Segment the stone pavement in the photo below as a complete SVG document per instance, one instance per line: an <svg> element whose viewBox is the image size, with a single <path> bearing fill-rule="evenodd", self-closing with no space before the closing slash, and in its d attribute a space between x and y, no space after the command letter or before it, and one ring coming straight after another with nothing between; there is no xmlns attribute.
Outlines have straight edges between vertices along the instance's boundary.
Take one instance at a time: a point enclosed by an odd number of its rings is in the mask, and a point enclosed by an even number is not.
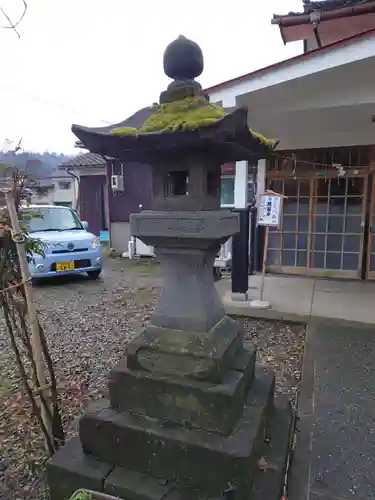
<svg viewBox="0 0 375 500"><path fill-rule="evenodd" d="M236 303L230 300L230 280L223 280L217 284L228 313L274 319L302 321L307 323L306 342L298 406L299 410L296 447L292 464L288 492L288 500L347 500L351 499L366 500L375 499L375 283L366 282L323 280L294 277L266 276L265 297L273 306L268 310L258 310L250 308L248 303ZM249 281L250 288L249 292L250 298L259 298L260 276L252 276Z"/></svg>
<svg viewBox="0 0 375 500"><path fill-rule="evenodd" d="M221 279L217 285L228 314L249 316L272 319L279 319L303 322L308 322L313 318L323 318L333 324L341 324L345 321L352 325L366 323L375 325L375 282L366 282L342 280L327 280L302 277L269 275L265 277L264 299L271 303L271 308L267 310L260 310L250 307L250 302L236 302L231 299L230 279ZM261 277L258 275L249 277L249 300L259 299L259 289Z"/></svg>
<svg viewBox="0 0 375 500"><path fill-rule="evenodd" d="M370 327L333 326L321 321L312 321L308 326L306 346L299 403L299 417L296 449L291 470L288 500L375 500L375 331Z"/></svg>

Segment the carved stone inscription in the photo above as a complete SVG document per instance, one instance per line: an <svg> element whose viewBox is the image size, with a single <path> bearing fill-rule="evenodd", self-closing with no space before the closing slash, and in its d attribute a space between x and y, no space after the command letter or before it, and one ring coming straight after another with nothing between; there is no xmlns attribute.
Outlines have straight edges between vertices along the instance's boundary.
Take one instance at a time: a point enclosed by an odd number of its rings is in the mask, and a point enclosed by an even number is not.
<svg viewBox="0 0 375 500"><path fill-rule="evenodd" d="M142 232L163 233L173 232L184 233L199 233L205 229L205 223L204 219L176 218L170 218L166 217L164 218L143 218L138 220L138 231Z"/></svg>

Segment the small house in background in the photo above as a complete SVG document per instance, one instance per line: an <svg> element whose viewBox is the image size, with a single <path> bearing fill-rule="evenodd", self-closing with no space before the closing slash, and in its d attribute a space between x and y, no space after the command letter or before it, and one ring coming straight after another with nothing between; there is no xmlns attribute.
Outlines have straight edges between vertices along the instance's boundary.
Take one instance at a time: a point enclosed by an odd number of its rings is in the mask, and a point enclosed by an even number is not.
<svg viewBox="0 0 375 500"><path fill-rule="evenodd" d="M33 193L31 197L31 203L39 205L46 204L51 204L76 208L78 189L77 179L69 174L67 170L55 169L48 175L43 178L38 179L37 183L32 189Z"/></svg>
<svg viewBox="0 0 375 500"><path fill-rule="evenodd" d="M75 208L77 198L78 188L77 179L70 175L68 171L59 169L60 162L70 160L66 155L47 152L41 153L37 153L25 151L18 153L11 151L6 152L0 151L0 162L13 167L28 178L31 193L29 201L33 204L40 205L48 204L65 206Z"/></svg>
<svg viewBox="0 0 375 500"><path fill-rule="evenodd" d="M151 198L151 174L149 165L138 164L124 165L117 160L108 158L92 153L82 153L59 167L66 170L78 178L78 197L77 210L81 219L87 221L91 232L105 239L108 234L110 246L120 253L128 250L128 245L131 238L129 222L129 215L149 207ZM115 179L118 185L113 185Z"/></svg>

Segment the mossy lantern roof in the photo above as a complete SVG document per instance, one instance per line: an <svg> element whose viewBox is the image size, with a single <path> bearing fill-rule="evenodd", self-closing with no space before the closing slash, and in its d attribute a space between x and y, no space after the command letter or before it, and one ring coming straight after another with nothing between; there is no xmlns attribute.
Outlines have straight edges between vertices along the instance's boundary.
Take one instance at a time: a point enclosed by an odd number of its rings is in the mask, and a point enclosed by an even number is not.
<svg viewBox="0 0 375 500"><path fill-rule="evenodd" d="M278 143L249 130L247 107L226 109L210 103L204 94L200 85L195 79L203 70L203 56L200 47L194 42L181 36L168 46L164 54L164 71L173 81L161 95L159 103L142 109L123 122L110 126L95 128L73 125L72 130L85 147L92 152L126 161L151 163L158 158L203 151L222 163L244 160L254 160L268 156Z"/></svg>

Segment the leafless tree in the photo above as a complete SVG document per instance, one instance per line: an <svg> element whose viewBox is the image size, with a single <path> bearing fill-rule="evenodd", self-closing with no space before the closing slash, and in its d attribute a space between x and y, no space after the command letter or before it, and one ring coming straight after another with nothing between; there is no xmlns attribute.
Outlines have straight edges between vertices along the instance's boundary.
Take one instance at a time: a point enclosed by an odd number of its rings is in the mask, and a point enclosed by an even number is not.
<svg viewBox="0 0 375 500"><path fill-rule="evenodd" d="M12 20L11 18L0 4L0 11L3 15L7 21L8 24L4 25L0 25L0 28L7 29L12 29L17 35L20 39L20 35L17 29L18 26L21 22L25 16L27 11L28 6L26 0L19 0L22 2L23 8L21 15L20 15L16 21Z"/></svg>

